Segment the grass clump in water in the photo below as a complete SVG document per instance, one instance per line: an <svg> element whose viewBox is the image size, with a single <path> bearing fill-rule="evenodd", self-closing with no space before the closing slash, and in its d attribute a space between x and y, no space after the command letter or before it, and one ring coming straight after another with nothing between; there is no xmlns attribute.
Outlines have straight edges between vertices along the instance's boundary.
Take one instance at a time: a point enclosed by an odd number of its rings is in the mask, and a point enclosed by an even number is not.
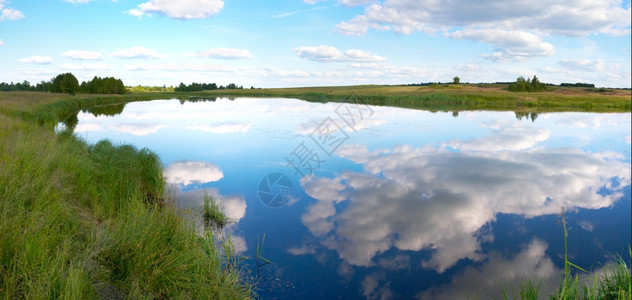
<svg viewBox="0 0 632 300"><path fill-rule="evenodd" d="M222 228L226 226L229 222L229 218L225 214L222 209L220 202L216 200L211 196L205 194L204 197L203 220L206 228L213 227L218 228Z"/></svg>

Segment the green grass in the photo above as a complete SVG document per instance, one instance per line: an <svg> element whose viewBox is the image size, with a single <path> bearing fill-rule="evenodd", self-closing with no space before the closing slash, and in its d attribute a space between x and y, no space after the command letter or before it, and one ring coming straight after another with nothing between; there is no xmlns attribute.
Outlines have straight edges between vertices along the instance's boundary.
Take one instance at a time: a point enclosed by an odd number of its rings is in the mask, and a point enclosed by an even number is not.
<svg viewBox="0 0 632 300"><path fill-rule="evenodd" d="M73 110L80 98L60 99L55 97L33 100L30 104L17 101L0 101L0 212L0 299L26 298L31 299L54 298L89 299L100 298L176 298L199 299L246 299L254 297L250 288L240 277L239 269L226 267L220 248L207 236L201 236L195 232L194 225L163 200L165 184L159 159L151 151L126 145L115 145L105 140L92 146L68 132L55 134L50 125L62 118L54 113ZM95 104L115 104L122 101L120 97L109 99L92 97L86 101ZM78 103L83 108L88 108L86 103Z"/></svg>
<svg viewBox="0 0 632 300"><path fill-rule="evenodd" d="M204 197L203 218L204 222L206 228L216 228L220 229L224 227L229 223L229 219L224 213L219 202L217 201L211 196L205 194Z"/></svg>

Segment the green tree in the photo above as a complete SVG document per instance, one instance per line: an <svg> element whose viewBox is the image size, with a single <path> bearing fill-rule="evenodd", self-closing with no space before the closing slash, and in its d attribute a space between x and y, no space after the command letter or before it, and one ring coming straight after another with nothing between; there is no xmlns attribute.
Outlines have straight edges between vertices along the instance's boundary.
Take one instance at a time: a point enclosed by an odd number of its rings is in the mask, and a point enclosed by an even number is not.
<svg viewBox="0 0 632 300"><path fill-rule="evenodd" d="M457 85L460 84L460 78L457 76L456 75L453 79L453 84Z"/></svg>
<svg viewBox="0 0 632 300"><path fill-rule="evenodd" d="M67 93L73 95L79 90L79 84L77 78L71 73L66 73L56 76L52 81L51 92L56 93Z"/></svg>

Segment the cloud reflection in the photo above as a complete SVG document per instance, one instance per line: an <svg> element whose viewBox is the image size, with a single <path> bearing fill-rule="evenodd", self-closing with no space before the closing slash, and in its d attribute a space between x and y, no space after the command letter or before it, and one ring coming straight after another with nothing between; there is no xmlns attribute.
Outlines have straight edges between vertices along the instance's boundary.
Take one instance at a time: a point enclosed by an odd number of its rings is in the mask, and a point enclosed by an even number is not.
<svg viewBox="0 0 632 300"><path fill-rule="evenodd" d="M198 125L190 126L186 127L186 129L191 130L198 130L217 134L240 133L247 133L252 125L252 124L240 122L219 122L221 123L207 124Z"/></svg>
<svg viewBox="0 0 632 300"><path fill-rule="evenodd" d="M483 299L503 299L502 289L506 288L510 294L512 290L517 291L523 279L536 277L545 284L540 286L540 295L547 295L559 280L560 270L555 267L553 261L545 255L548 245L544 242L534 238L521 252L511 259L505 258L494 252L490 253L488 259L479 267L469 266L461 273L453 277L450 284L438 287L433 287L416 296L420 299L467 299L473 297Z"/></svg>
<svg viewBox="0 0 632 300"><path fill-rule="evenodd" d="M158 124L116 124L111 126L111 129L121 132L131 134L137 136L143 136L156 133L159 130L167 126L166 125Z"/></svg>
<svg viewBox="0 0 632 300"><path fill-rule="evenodd" d="M171 164L164 170L164 175L168 183L172 183L185 185L189 185L193 183L205 183L217 181L223 178L223 172L215 165L211 163L202 161L179 161Z"/></svg>
<svg viewBox="0 0 632 300"><path fill-rule="evenodd" d="M596 209L612 206L623 194L623 185L630 180L630 164L620 161L620 156L603 153L589 153L573 149L533 149L525 151L498 151L502 149L521 149L525 146L503 146L488 151L471 145L490 143L481 139L466 142L452 143L453 147L458 146L479 151L448 152L441 148L416 148L405 146L371 152L361 145L344 145L337 154L365 167L363 172L345 172L333 178L306 177L300 182L306 193L315 199L302 216L302 222L314 235L320 237L323 245L338 252L340 258L352 265L361 266L374 266L373 257L392 248L416 251L427 249L434 250L430 259L422 263L423 267L443 272L465 257L477 262L482 259L480 244L486 237L480 232L484 225L494 220L498 213L523 215L528 218L548 214L559 214L561 205L571 209L581 208ZM543 137L547 134L536 130L534 135ZM505 134L516 135L512 128ZM515 140L518 145L532 145ZM495 135L490 140L503 140Z"/></svg>

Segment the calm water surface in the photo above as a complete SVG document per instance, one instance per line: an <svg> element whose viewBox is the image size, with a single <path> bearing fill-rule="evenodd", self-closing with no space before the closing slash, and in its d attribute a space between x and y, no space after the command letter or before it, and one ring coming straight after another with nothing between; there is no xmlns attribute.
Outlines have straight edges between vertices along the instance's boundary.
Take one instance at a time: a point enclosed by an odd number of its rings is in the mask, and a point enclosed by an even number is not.
<svg viewBox="0 0 632 300"><path fill-rule="evenodd" d="M511 112L432 112L399 108L330 103L325 104L289 99L242 98L195 102L172 100L129 103L119 115L109 117L82 112L74 132L91 142L105 139L151 149L161 157L169 184L179 192L179 206L195 209L202 207L204 191L218 199L233 223L227 227L238 253L254 259L259 238L266 234L262 255L273 263L258 267L255 259L245 260L245 271L256 281L259 294L265 299L350 298L429 298L462 299L494 296L526 277L539 276L543 292L556 288L563 270L563 238L559 215L563 205L567 210L569 257L572 262L594 273L616 253L626 255L631 242L630 167L630 114L552 113L525 116Z"/></svg>

